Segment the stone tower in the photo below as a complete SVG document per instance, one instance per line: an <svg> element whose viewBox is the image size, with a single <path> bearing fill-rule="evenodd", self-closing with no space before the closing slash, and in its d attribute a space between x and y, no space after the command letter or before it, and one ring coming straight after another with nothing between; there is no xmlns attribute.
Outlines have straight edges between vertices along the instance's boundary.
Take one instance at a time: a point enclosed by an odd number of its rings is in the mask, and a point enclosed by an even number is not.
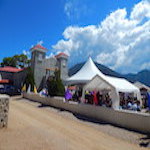
<svg viewBox="0 0 150 150"><path fill-rule="evenodd" d="M60 77L63 81L67 79L66 78L68 77L68 65L67 67L68 61L68 55L67 55L64 53L59 53L59 54L55 56L57 60L57 65L60 70Z"/></svg>
<svg viewBox="0 0 150 150"><path fill-rule="evenodd" d="M34 77L37 88L39 88L40 85L44 75L45 75L45 70L43 66L43 62L45 59L46 54L47 50L47 49L42 46L38 44L36 45L30 49L31 53L32 53L31 58L31 67L33 71L34 75Z"/></svg>
<svg viewBox="0 0 150 150"><path fill-rule="evenodd" d="M64 81L68 76L68 65L67 67L68 60L68 56L64 53L60 53L54 57L55 56L49 57L51 58L46 58L46 55L47 49L42 46L38 44L31 48L30 50L32 54L31 55L31 67L33 71L34 75L35 83L38 90L39 91L45 87L46 87L46 81L48 76L54 74L54 72L58 67L60 71L60 78Z"/></svg>

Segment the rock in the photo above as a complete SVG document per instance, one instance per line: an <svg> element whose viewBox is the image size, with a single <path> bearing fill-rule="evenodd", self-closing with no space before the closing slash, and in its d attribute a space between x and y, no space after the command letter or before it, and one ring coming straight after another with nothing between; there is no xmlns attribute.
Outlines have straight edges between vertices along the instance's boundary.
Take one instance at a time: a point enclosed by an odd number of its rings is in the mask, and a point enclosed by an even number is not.
<svg viewBox="0 0 150 150"><path fill-rule="evenodd" d="M8 119L9 104L9 96L5 95L1 95L0 93L0 128L7 127Z"/></svg>

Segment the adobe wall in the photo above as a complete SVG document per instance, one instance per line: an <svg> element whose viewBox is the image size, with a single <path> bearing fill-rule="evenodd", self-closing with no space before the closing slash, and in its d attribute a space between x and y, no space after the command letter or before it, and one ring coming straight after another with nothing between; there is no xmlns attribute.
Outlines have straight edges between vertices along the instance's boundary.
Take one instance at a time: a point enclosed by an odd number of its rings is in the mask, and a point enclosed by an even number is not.
<svg viewBox="0 0 150 150"><path fill-rule="evenodd" d="M115 124L115 125L126 128L132 130L145 133L150 133L150 114L141 113L130 111L116 110L104 107L97 106L85 104L77 104L73 103L63 102L63 98L52 98L46 97L48 98L42 97L41 98L38 94L28 93L30 94L24 93L24 97L33 101L39 102L43 104L48 105L59 108L64 109L70 111L74 113L80 114L87 117L94 118L98 120L102 120L106 122L107 123Z"/></svg>
<svg viewBox="0 0 150 150"><path fill-rule="evenodd" d="M0 128L7 127L8 122L8 118L9 104L9 96L0 94Z"/></svg>

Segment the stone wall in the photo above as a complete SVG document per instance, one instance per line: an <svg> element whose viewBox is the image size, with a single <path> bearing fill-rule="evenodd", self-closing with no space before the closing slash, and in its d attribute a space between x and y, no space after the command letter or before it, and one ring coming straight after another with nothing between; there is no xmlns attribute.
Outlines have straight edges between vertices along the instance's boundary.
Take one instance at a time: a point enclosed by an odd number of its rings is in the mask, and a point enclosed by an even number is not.
<svg viewBox="0 0 150 150"><path fill-rule="evenodd" d="M70 111L74 113L80 114L87 117L94 118L101 121L102 120L106 122L106 123L110 123L121 127L129 129L135 131L146 133L150 133L150 114L148 114L137 112L125 110L116 110L109 108L91 105L85 104L80 104L64 102L62 98L54 97L56 98L42 97L37 94L29 93L24 93L24 97L33 101L42 103L43 104L59 108L64 109Z"/></svg>
<svg viewBox="0 0 150 150"><path fill-rule="evenodd" d="M60 70L60 77L64 82L68 77L68 57L63 57L63 56L59 58L57 58L57 64Z"/></svg>
<svg viewBox="0 0 150 150"><path fill-rule="evenodd" d="M66 55L64 58L64 56L57 58L54 57L46 58L46 51L41 50L37 49L36 48L33 52L32 50L31 61L31 67L34 73L34 77L36 86L38 89L39 92L44 86L45 88L44 82L43 82L45 79L46 73L46 69L55 68L59 68L60 70L60 75L62 80L65 80L68 76L68 68L67 64L68 62L68 58Z"/></svg>
<svg viewBox="0 0 150 150"><path fill-rule="evenodd" d="M0 93L0 128L7 127L8 119L9 104L9 96L5 95L1 95Z"/></svg>

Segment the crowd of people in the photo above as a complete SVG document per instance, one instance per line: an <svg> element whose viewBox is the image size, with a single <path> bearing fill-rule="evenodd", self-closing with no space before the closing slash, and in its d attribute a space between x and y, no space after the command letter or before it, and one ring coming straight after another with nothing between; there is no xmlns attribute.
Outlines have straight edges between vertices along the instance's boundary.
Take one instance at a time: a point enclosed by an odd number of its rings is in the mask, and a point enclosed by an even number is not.
<svg viewBox="0 0 150 150"><path fill-rule="evenodd" d="M140 103L137 103L137 99L133 97L135 96L132 94L119 92L120 102L120 104L119 109L123 109L136 110L141 108L137 108L140 106L138 104Z"/></svg>
<svg viewBox="0 0 150 150"><path fill-rule="evenodd" d="M79 89L71 90L67 89L65 96L65 99L68 101L75 101L79 103L82 103L80 102L87 104L102 106L107 107L111 107L112 105L112 101L110 95L110 91L105 91L107 90L101 91L90 91L86 90L85 93L85 97L83 101L82 96L82 88L77 88ZM126 109L136 111L141 111L141 109L145 107L146 100L144 100L144 105L143 105L141 107L140 102L136 97L134 97L133 93L119 93L120 99L120 104L119 109Z"/></svg>
<svg viewBox="0 0 150 150"><path fill-rule="evenodd" d="M75 102L82 103L80 102L87 104L97 105L101 106L110 107L112 106L112 102L108 92L103 93L98 91L85 91L85 98L83 101L82 96L82 89L80 88L74 91L69 91L71 90L67 89L65 95L65 99L68 101L77 101Z"/></svg>
<svg viewBox="0 0 150 150"><path fill-rule="evenodd" d="M149 105L148 104L148 98L147 93L144 95L140 95L142 96L141 99L141 103L140 105L140 101L131 94L127 93L119 93L120 95L120 109L125 109L137 111L141 111L143 109L148 109Z"/></svg>
<svg viewBox="0 0 150 150"><path fill-rule="evenodd" d="M65 96L65 100L68 101L73 101L78 103L82 103L101 106L107 107L111 107L112 105L112 101L110 95L110 91L105 90L101 91L90 91L86 90L84 94L85 94L85 96L83 100L82 97L82 88L78 87L73 90L71 90L68 88L66 89ZM137 100L136 96L135 98L133 93L125 93L119 92L120 102L119 109L124 109L136 111L141 111L141 109L146 109L150 105L150 101L149 103L148 99L147 95L142 95L142 105L141 105L139 100ZM40 95L43 96L48 96L48 92L46 88L44 88L44 89L40 91ZM150 96L149 97L150 99Z"/></svg>
<svg viewBox="0 0 150 150"><path fill-rule="evenodd" d="M81 101L82 93L82 89L80 88L74 90L70 90L68 87L65 93L65 100L68 101L75 101L80 103Z"/></svg>
<svg viewBox="0 0 150 150"><path fill-rule="evenodd" d="M137 111L141 111L141 109L140 102L138 100L134 99L133 100L127 99L129 100L120 100L120 109L125 109Z"/></svg>
<svg viewBox="0 0 150 150"><path fill-rule="evenodd" d="M91 91L93 92L87 91L85 93L85 103L99 105L100 106L111 107L112 103L111 99L109 95L109 93L103 93L102 95L102 93L98 91L99 92L95 91Z"/></svg>

